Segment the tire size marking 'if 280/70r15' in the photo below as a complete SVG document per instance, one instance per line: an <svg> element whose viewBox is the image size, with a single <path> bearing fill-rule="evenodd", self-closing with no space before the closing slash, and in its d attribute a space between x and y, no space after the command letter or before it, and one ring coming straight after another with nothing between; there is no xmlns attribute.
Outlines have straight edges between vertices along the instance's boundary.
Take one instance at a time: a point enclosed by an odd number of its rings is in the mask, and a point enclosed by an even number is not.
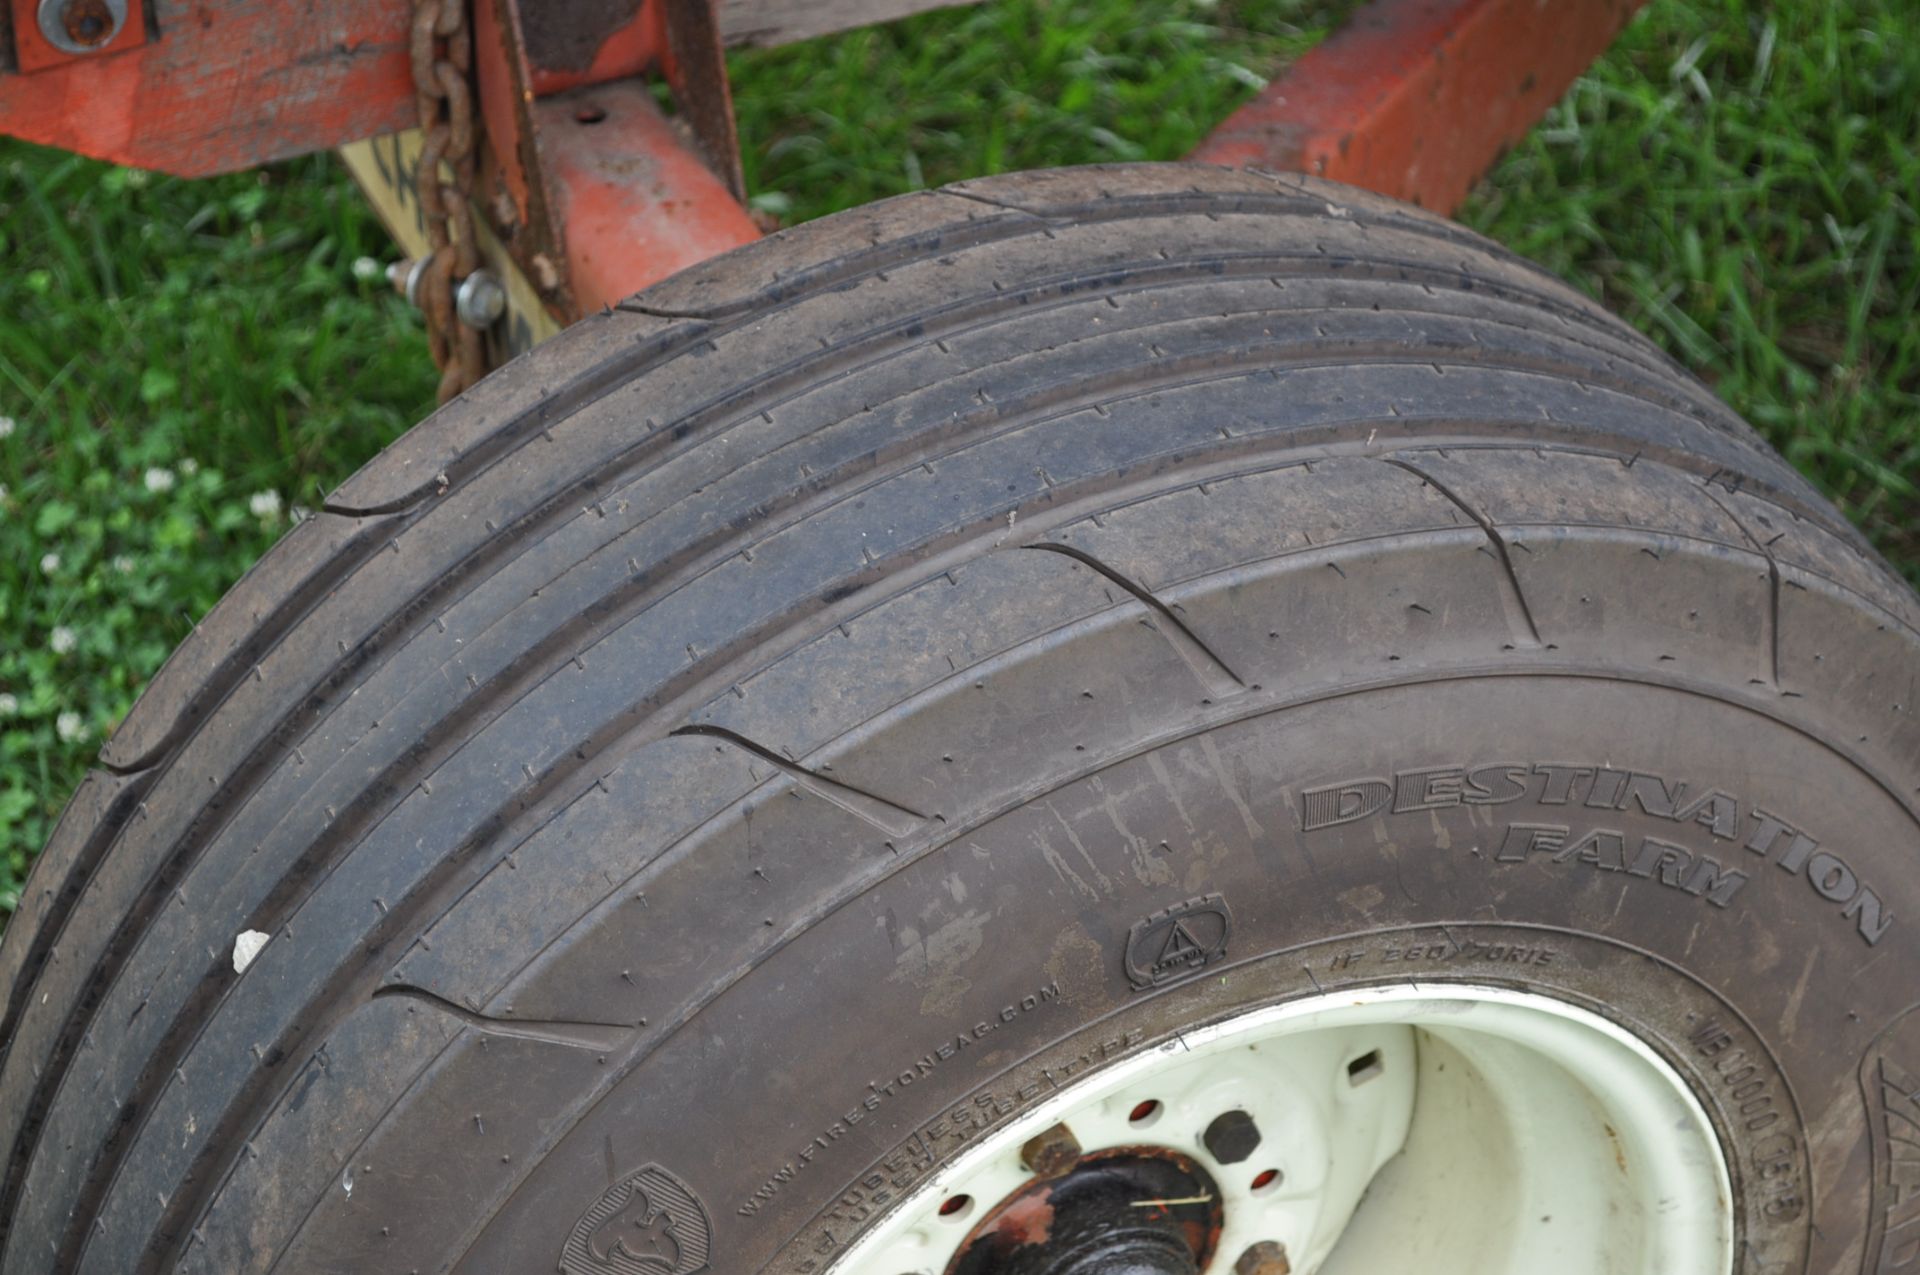
<svg viewBox="0 0 1920 1275"><path fill-rule="evenodd" d="M1879 943L1893 923L1882 899L1842 857L1787 820L1718 789L1698 792L1649 772L1598 765L1495 762L1471 765L1440 765L1400 771L1389 777L1365 776L1301 791L1298 804L1303 832L1317 832L1384 814L1402 814L1462 806L1496 806L1527 799L1541 806L1620 812L1634 811L1682 825L1700 824L1718 841L1735 845L1802 878L1823 899L1836 905L1869 946ZM1509 824L1494 851L1495 860L1514 863L1541 856L1655 880L1725 908L1749 881L1748 875L1715 859L1651 837L1633 837L1590 816L1582 822Z"/></svg>

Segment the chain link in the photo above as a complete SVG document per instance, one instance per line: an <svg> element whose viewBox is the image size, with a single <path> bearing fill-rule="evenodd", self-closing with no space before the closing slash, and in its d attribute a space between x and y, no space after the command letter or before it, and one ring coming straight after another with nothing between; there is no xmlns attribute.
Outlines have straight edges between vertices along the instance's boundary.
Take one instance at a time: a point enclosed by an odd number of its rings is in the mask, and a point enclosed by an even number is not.
<svg viewBox="0 0 1920 1275"><path fill-rule="evenodd" d="M479 264L472 200L477 168L476 137L471 83L472 47L466 0L415 0L410 43L411 66L424 144L416 176L418 198L431 248L419 281L418 302L426 318L432 357L442 373L437 397L444 403L470 386L486 372L481 332L459 321L454 300L458 286Z"/></svg>

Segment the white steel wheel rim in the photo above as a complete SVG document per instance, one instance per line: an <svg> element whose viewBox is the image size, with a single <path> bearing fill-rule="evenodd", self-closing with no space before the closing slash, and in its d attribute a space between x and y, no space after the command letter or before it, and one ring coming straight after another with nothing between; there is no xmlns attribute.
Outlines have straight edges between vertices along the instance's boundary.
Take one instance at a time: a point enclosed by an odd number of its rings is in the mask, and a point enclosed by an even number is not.
<svg viewBox="0 0 1920 1275"><path fill-rule="evenodd" d="M1034 1176L1020 1159L1026 1142L1057 1124L1067 1125L1086 1153L1119 1146L1167 1146L1192 1158L1216 1180L1226 1225L1205 1275L1227 1275L1252 1244L1282 1244L1293 1275L1374 1275L1387 1269L1415 1269L1429 1275L1725 1275L1733 1270L1734 1232L1730 1176L1712 1123L1683 1078L1642 1040L1602 1017L1558 999L1491 986L1437 984L1367 988L1305 998L1208 1025L1085 1078L987 1136L903 1199L830 1268L831 1275L942 1275L978 1222ZM1205 1145L1205 1127L1229 1108L1248 1112L1262 1136L1248 1159L1222 1164Z"/></svg>

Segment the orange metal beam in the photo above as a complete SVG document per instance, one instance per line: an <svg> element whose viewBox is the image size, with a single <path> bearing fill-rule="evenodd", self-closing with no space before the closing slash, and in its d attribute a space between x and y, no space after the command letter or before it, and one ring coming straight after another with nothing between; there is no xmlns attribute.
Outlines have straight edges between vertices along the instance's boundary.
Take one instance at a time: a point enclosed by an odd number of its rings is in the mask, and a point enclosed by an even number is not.
<svg viewBox="0 0 1920 1275"><path fill-rule="evenodd" d="M131 0L128 28L98 52L77 56L53 51L36 31L37 0L0 0L9 7L16 70L4 71L7 50L0 48L0 133L115 162L187 176L233 171L412 127L418 121L407 48L412 5L402 0ZM608 76L636 74L656 67L665 44L658 4L634 0L633 13L619 26L583 34L588 59L575 69L531 66L531 88L542 93ZM491 9L492 0L475 0L476 11Z"/></svg>
<svg viewBox="0 0 1920 1275"><path fill-rule="evenodd" d="M408 5L390 0L334 0L321 6L237 0L148 0L156 37L139 44L120 38L102 52L40 66L24 56L20 73L0 74L0 132L95 157L190 176L227 171L407 127L415 121L408 54ZM14 5L15 43L24 46L36 38L22 19L23 5Z"/></svg>
<svg viewBox="0 0 1920 1275"><path fill-rule="evenodd" d="M1190 157L1198 161L1309 172L1450 213L1505 150L1524 135L1607 46L1645 0L1374 0L1217 129Z"/></svg>
<svg viewBox="0 0 1920 1275"><path fill-rule="evenodd" d="M534 102L531 119L555 223L563 228L568 281L577 312L591 313L691 265L758 238L760 231L721 177L681 139L644 84L628 79Z"/></svg>
<svg viewBox="0 0 1920 1275"><path fill-rule="evenodd" d="M36 0L0 0L0 133L116 162L187 176L228 172L406 129L417 121L408 55L410 0L129 0L129 21L109 43L86 55L64 54L39 37ZM515 0L523 19L524 89L538 96L666 69L668 37L661 0ZM774 44L897 17L951 0L727 0L711 14L723 44ZM469 0L477 22L497 0Z"/></svg>
<svg viewBox="0 0 1920 1275"><path fill-rule="evenodd" d="M39 0L11 0L10 12L0 16L0 34L10 31L14 66L22 72L38 71L81 59L91 59L126 52L146 42L148 33L146 7L144 0L128 0L126 15L119 29L91 46L87 53L72 53L56 47L42 33L38 22ZM68 13L77 10L98 15L102 10L76 4L65 7Z"/></svg>

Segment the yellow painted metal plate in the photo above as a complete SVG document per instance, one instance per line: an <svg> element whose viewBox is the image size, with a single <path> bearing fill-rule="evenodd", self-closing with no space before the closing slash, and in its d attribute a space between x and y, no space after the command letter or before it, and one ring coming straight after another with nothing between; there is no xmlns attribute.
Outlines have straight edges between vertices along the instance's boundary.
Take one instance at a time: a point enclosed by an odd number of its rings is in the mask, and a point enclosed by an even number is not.
<svg viewBox="0 0 1920 1275"><path fill-rule="evenodd" d="M337 152L382 221L406 255L416 259L430 251L425 221L417 196L416 179L423 144L421 132L416 129L348 144ZM536 290L495 235L476 218L478 250L483 261L504 283L508 299L506 312L490 333L490 356L497 365L558 333L561 327L542 303Z"/></svg>

